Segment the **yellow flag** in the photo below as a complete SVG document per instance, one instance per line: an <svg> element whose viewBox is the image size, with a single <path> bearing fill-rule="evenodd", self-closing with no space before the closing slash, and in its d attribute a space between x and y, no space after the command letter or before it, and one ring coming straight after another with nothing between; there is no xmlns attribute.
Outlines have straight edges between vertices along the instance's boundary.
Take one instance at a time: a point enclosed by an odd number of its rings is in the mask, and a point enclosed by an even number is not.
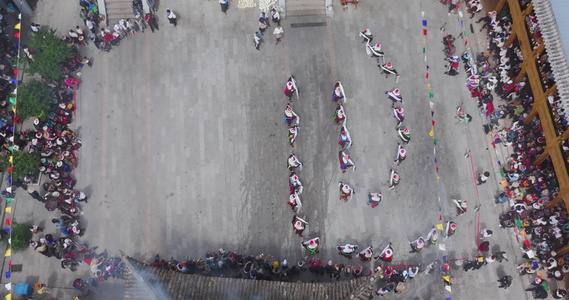
<svg viewBox="0 0 569 300"><path fill-rule="evenodd" d="M11 300L11 294L7 294L5 297L5 300Z"/></svg>
<svg viewBox="0 0 569 300"><path fill-rule="evenodd" d="M434 135L434 131L432 128L431 131L430 130L429 134L431 137Z"/></svg>
<svg viewBox="0 0 569 300"><path fill-rule="evenodd" d="M436 227L437 229L442 230L443 230L443 224L437 224Z"/></svg>
<svg viewBox="0 0 569 300"><path fill-rule="evenodd" d="M15 114L16 110L15 106L12 106L12 109Z"/></svg>
<svg viewBox="0 0 569 300"><path fill-rule="evenodd" d="M448 282L450 282L450 276L443 276L443 279Z"/></svg>
<svg viewBox="0 0 569 300"><path fill-rule="evenodd" d="M9 158L9 162L12 163L13 163L13 156L10 156Z"/></svg>
<svg viewBox="0 0 569 300"><path fill-rule="evenodd" d="M5 210L6 213L11 213L11 207L6 207Z"/></svg>
<svg viewBox="0 0 569 300"><path fill-rule="evenodd" d="M21 26L21 23L19 23L15 25L14 28L20 30Z"/></svg>
<svg viewBox="0 0 569 300"><path fill-rule="evenodd" d="M431 87L430 83L427 84L427 85L427 86L430 91Z"/></svg>
<svg viewBox="0 0 569 300"><path fill-rule="evenodd" d="M11 249L7 249L5 253L5 257L11 256Z"/></svg>

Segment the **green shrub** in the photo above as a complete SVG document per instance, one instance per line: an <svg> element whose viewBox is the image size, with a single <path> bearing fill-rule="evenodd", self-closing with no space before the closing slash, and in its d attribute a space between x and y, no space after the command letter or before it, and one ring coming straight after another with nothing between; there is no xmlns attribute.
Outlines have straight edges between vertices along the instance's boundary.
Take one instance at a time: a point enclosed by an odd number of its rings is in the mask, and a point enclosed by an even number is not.
<svg viewBox="0 0 569 300"><path fill-rule="evenodd" d="M10 247L12 252L15 252L23 250L29 247L29 242L32 238L32 233L30 230L31 225L27 224L22 224L14 222L13 221L11 229L11 247L7 240L10 239L10 235L5 235L4 241L7 247Z"/></svg>

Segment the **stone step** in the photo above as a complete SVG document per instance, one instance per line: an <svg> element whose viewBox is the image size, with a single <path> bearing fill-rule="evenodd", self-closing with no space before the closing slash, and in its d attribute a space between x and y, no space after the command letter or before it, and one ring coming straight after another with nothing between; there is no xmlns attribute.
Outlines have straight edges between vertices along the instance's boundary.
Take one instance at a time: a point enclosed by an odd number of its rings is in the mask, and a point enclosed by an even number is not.
<svg viewBox="0 0 569 300"><path fill-rule="evenodd" d="M286 0L286 17L295 16L300 16L321 15L325 15L326 11L325 0Z"/></svg>

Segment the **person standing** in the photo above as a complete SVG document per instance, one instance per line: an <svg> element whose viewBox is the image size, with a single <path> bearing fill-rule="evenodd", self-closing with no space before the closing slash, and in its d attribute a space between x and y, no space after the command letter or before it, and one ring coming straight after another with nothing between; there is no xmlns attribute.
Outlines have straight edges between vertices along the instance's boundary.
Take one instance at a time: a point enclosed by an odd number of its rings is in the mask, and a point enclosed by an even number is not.
<svg viewBox="0 0 569 300"><path fill-rule="evenodd" d="M267 26L270 27L271 27L269 20L269 19L268 15L264 12L262 12L260 16L260 18L262 18Z"/></svg>
<svg viewBox="0 0 569 300"><path fill-rule="evenodd" d="M225 14L227 13L228 5L228 0L219 0L220 5L221 9L221 11Z"/></svg>
<svg viewBox="0 0 569 300"><path fill-rule="evenodd" d="M281 40L282 36L284 35L284 31L280 25L276 25L278 26L274 29L273 33L276 39L276 44L278 44Z"/></svg>
<svg viewBox="0 0 569 300"><path fill-rule="evenodd" d="M486 183L487 179L489 178L490 174L488 171L484 171L483 173L479 173L477 180L478 181L477 185L480 185Z"/></svg>
<svg viewBox="0 0 569 300"><path fill-rule="evenodd" d="M260 17L259 20L259 30L261 35L264 35L264 32L268 26L268 23L266 19L262 17Z"/></svg>
<svg viewBox="0 0 569 300"><path fill-rule="evenodd" d="M272 19L273 23L276 23L279 27L280 25L280 15L278 11L274 8L271 11Z"/></svg>
<svg viewBox="0 0 569 300"><path fill-rule="evenodd" d="M258 33L260 32L255 32L254 37L255 49L260 51L260 43L262 42L262 38L260 34Z"/></svg>
<svg viewBox="0 0 569 300"><path fill-rule="evenodd" d="M35 33L37 33L38 32L40 28L40 24L32 23L31 23L30 27L32 32Z"/></svg>
<svg viewBox="0 0 569 300"><path fill-rule="evenodd" d="M144 18L145 18L146 24L147 22L152 32L154 32L154 29L159 30L158 25L158 24L155 17L152 13L147 13Z"/></svg>
<svg viewBox="0 0 569 300"><path fill-rule="evenodd" d="M171 25L172 24L173 24L175 28L177 25L177 17L171 10L167 9L166 11L167 13L167 17Z"/></svg>
<svg viewBox="0 0 569 300"><path fill-rule="evenodd" d="M506 289L511 285L512 281L512 276L506 275L497 281L501 283L500 284L499 288L503 288Z"/></svg>
<svg viewBox="0 0 569 300"><path fill-rule="evenodd" d="M346 202L351 198L352 194L355 194L355 191L347 184L341 182L339 183L340 195L339 200L344 200L344 202Z"/></svg>

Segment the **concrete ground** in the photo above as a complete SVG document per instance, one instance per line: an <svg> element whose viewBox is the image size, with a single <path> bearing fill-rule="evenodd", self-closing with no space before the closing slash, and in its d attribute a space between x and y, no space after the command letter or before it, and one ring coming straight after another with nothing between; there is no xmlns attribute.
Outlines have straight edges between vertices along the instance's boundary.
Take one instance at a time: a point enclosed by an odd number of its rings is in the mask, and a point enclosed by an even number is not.
<svg viewBox="0 0 569 300"><path fill-rule="evenodd" d="M165 22L165 11L160 12L160 30L129 37L109 53L100 53L91 43L85 53L93 58L94 67L83 71L75 125L85 146L80 150L77 187L87 192L91 199L84 207L87 230L83 240L117 254L119 249L136 258L149 259L158 253L166 258L204 257L206 251L222 248L243 253L268 254L294 262L307 254L289 225L293 214L286 204L288 193L286 159L292 148L287 144L283 115L286 102L283 87L291 72L299 80L300 100L294 99L294 109L301 117L300 132L294 151L305 165L299 175L304 185L302 214L310 221L306 237L321 236L320 259L355 264L337 255L335 245L353 243L365 247L371 244L378 253L390 241L395 249L395 265L417 264L435 259L471 257L475 255L477 230L485 227L494 229L490 251L506 250L511 262L495 263L474 272L452 271L458 282L449 293L444 291L441 276L423 276L408 284L404 295L390 295L398 299L481 299L524 299L526 282L517 279L515 267L519 253L511 232L498 229L497 217L503 208L494 206L492 199L498 188L494 176L476 192L473 174L486 170L496 174L495 152L486 150L489 145L481 128L482 122L464 84L464 74L454 77L445 76L440 27L447 21L446 29L456 36L461 30L456 15L448 16L445 8L434 2L404 1L361 1L358 9L345 12L337 7L333 19L290 18L282 22L285 33L282 44L275 45L271 27L265 34L261 51L254 50L253 39L259 12L256 8L240 9L234 4L224 16L215 1L198 1L187 7L178 1L162 0L161 8L171 7L180 19L176 29ZM24 272L13 274L13 281L42 281L51 286L58 299L74 293L69 288L73 279L90 275L86 266L75 273L59 269L59 262L29 251L13 256L13 263L24 263ZM329 101L335 81L342 80L349 101L344 105L354 145L349 151L358 169L342 174L338 162L338 128L332 121L335 106ZM411 130L412 142L407 146L408 158L397 168L403 182L391 192L388 188L389 168L393 168L398 139L390 103L383 93L397 86L402 90L406 119L403 125ZM57 27L62 33L80 23L77 5L61 0L39 1L36 22ZM444 243L446 252L432 247L420 255L409 254L408 242L427 234L432 226L451 220L458 222L458 232ZM399 82L381 75L374 59L368 57L357 33L368 27L400 74ZM21 199L15 217L20 221L39 222L53 232L49 220L54 216L36 202ZM440 180L436 180L430 110L422 42L421 10L428 22L426 42L435 125L436 151ZM120 299L120 281L105 282L97 292L101 299ZM455 109L461 102L475 118L468 126L455 125ZM338 201L340 180L353 186L357 194L347 203ZM366 205L368 191L382 191L384 201L375 210ZM470 211L458 218L452 199L468 199ZM505 274L513 275L515 280L508 290L498 289L496 280ZM322 22L327 26L291 28L291 24ZM473 208L482 203L479 222ZM470 149L474 167L463 155ZM472 45L478 42L469 32Z"/></svg>

